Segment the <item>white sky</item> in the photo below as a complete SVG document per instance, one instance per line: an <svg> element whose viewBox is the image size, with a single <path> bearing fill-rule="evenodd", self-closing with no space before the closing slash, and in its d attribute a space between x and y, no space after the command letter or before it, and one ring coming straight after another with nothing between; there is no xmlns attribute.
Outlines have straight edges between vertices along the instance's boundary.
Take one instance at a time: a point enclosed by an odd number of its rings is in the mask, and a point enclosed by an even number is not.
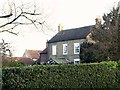
<svg viewBox="0 0 120 90"><path fill-rule="evenodd" d="M13 1L17 4L15 5L21 5L21 2L27 4L28 2L33 3L35 3L41 8L42 12L46 17L45 19L48 24L50 28L50 30L46 30L45 28L45 33L40 30L37 30L35 27L31 26L20 26L14 30L18 30L20 34L17 36L5 33L0 33L0 39L4 38L7 42L11 43L12 49L14 49L14 52L13 52L15 56L22 56L23 53L25 49L37 49L42 50L45 48L45 44L47 39L49 40L51 37L57 33L57 28L59 24L60 24L64 25L64 29L75 28L84 26L91 25L95 24L95 19L97 16L101 16L105 13L109 13L113 6L117 5L117 2L120 0L10 0L8 1ZM0 0L0 10L1 10L2 10L7 0ZM1 11L0 12L0 16L2 14Z"/></svg>

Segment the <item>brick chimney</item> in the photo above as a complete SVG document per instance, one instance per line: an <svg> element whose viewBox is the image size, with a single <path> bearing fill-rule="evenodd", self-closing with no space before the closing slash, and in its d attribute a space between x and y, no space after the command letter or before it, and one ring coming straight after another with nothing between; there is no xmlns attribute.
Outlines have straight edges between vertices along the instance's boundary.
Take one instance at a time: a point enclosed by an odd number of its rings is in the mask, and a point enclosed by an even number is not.
<svg viewBox="0 0 120 90"><path fill-rule="evenodd" d="M58 32L62 31L64 27L62 26L64 25L59 24L58 27Z"/></svg>
<svg viewBox="0 0 120 90"><path fill-rule="evenodd" d="M46 49L48 46L48 39L46 42Z"/></svg>
<svg viewBox="0 0 120 90"><path fill-rule="evenodd" d="M95 20L96 22L96 24L101 24L102 21L99 15Z"/></svg>
<svg viewBox="0 0 120 90"><path fill-rule="evenodd" d="M118 9L118 14L120 14L120 0L118 3L118 7L117 5Z"/></svg>
<svg viewBox="0 0 120 90"><path fill-rule="evenodd" d="M95 20L96 24L96 26L94 27L98 28L99 26L100 24L101 26L102 21L99 15Z"/></svg>

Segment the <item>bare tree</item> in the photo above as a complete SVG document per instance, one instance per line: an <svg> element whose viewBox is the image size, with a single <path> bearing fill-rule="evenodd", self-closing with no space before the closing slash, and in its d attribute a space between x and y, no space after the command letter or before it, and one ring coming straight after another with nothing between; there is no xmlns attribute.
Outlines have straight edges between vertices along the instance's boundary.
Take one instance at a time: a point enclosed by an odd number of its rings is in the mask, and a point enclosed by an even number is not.
<svg viewBox="0 0 120 90"><path fill-rule="evenodd" d="M12 55L10 48L10 44L5 42L6 41L2 39L2 42L0 44L0 57L1 61L0 59L0 64L3 64L0 66L5 65L7 65L10 60L7 59L7 57L11 57Z"/></svg>
<svg viewBox="0 0 120 90"><path fill-rule="evenodd" d="M18 35L18 32L14 31L16 30L15 28L21 25L34 25L38 30L39 28L40 27L42 27L39 29L43 30L41 28L43 28L44 25L46 28L46 23L44 19L44 17L39 7L35 4L32 4L30 7L29 3L27 4L23 4L19 6L18 6L13 2L9 2L8 0L8 4L6 4L8 8L9 9L5 9L5 8L0 12L4 12L2 13L0 13L0 33L6 32L16 35ZM6 63L7 61L5 60L6 56L6 53L10 55L11 56L12 54L9 47L9 43L6 43L5 40L2 39L2 42L0 44L0 64L2 60L2 63Z"/></svg>
<svg viewBox="0 0 120 90"><path fill-rule="evenodd" d="M38 8L35 8L38 6L34 5L30 7L26 8L25 9L24 5L18 7L14 4L16 3L13 3L8 5L10 10L9 9L9 13L4 15L0 15L0 21L1 19L3 23L0 23L0 33L2 32L6 32L11 33L16 35L18 34L14 32L13 29L20 25L34 25L37 29L39 26L39 24L42 28L45 22L43 19L42 14Z"/></svg>
<svg viewBox="0 0 120 90"><path fill-rule="evenodd" d="M2 55L3 56L7 55L7 52L10 57L12 54L10 48L10 44L5 42L6 41L2 39L2 42L0 44L0 52Z"/></svg>

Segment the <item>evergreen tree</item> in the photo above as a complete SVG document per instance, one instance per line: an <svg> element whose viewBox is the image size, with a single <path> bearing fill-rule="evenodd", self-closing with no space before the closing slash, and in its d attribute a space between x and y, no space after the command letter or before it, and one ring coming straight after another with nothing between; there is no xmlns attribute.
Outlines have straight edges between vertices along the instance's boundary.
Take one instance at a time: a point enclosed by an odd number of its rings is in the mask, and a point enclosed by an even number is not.
<svg viewBox="0 0 120 90"><path fill-rule="evenodd" d="M120 26L120 14L118 13L119 9L117 8L115 9L114 7L113 9L110 13L106 14L104 14L103 18L104 22L102 25L101 22L99 23L96 22L96 24L93 28L91 32L92 33L92 37L91 38L96 41L96 45L98 45L99 49L98 47L97 54L99 54L97 58L99 59L108 60L118 60L120 59L119 56L120 54L119 53L120 49L119 51L120 48L119 47L120 43L119 45L120 41L119 43Z"/></svg>

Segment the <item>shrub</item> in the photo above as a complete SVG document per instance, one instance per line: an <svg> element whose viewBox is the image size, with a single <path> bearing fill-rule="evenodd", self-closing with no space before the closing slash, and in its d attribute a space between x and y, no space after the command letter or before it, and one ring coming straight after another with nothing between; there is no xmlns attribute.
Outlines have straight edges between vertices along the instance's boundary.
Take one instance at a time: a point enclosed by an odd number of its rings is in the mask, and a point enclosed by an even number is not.
<svg viewBox="0 0 120 90"><path fill-rule="evenodd" d="M25 66L28 65L22 62L15 61L14 59L7 57L6 58L2 60L2 67L18 67Z"/></svg>
<svg viewBox="0 0 120 90"><path fill-rule="evenodd" d="M99 63L104 64L110 67L114 68L118 67L118 63L114 61L103 61Z"/></svg>
<svg viewBox="0 0 120 90"><path fill-rule="evenodd" d="M114 68L103 63L98 63L92 64L92 63L90 64L70 65L36 65L32 67L20 67L4 68L2 69L3 77L2 75L3 81L3 89L12 88L12 89L15 88L94 88L120 88L118 82L119 84L119 79L118 81L119 75L119 69L114 67Z"/></svg>
<svg viewBox="0 0 120 90"><path fill-rule="evenodd" d="M27 65L21 62L16 61L12 61L9 63L9 67L19 67Z"/></svg>

